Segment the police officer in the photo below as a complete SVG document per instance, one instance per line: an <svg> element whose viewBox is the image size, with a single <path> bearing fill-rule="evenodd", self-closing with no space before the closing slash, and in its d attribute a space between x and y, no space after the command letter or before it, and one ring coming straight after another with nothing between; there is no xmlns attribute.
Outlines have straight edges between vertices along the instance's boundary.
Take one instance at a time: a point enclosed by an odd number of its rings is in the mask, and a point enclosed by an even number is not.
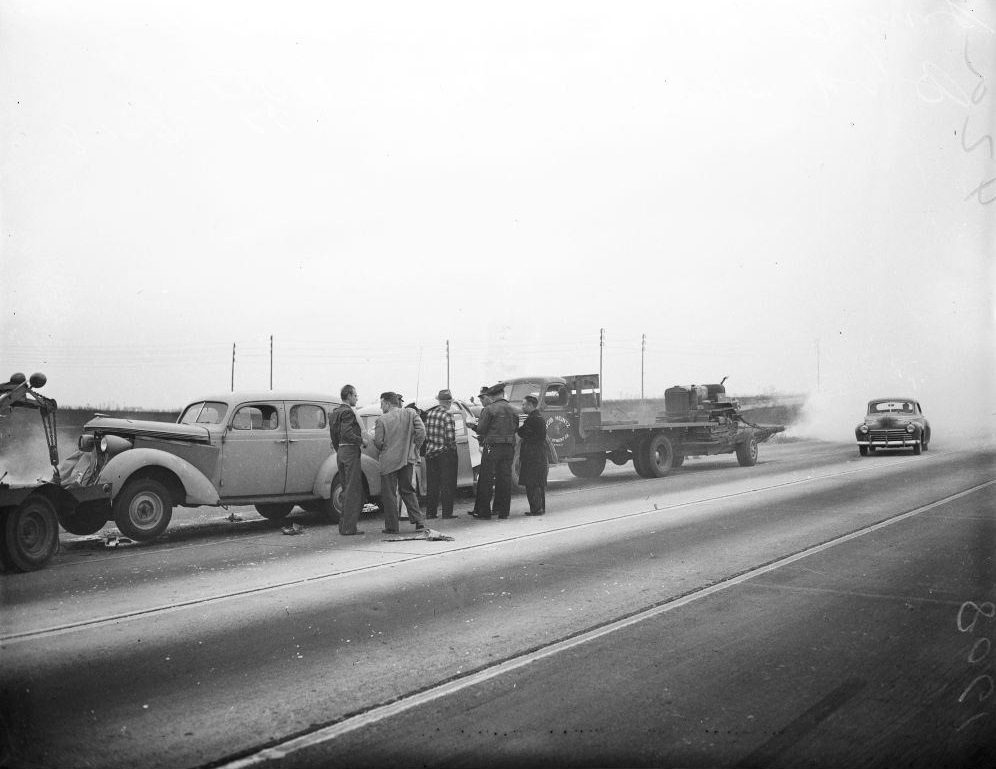
<svg viewBox="0 0 996 769"><path fill-rule="evenodd" d="M516 432L519 426L519 412L505 399L505 383L499 383L488 388L482 388L481 398L486 404L479 417L477 428L478 439L481 443L482 459L474 510L469 515L478 520L491 520L493 515L500 519L508 519L510 512L512 481L512 464L514 455Z"/></svg>

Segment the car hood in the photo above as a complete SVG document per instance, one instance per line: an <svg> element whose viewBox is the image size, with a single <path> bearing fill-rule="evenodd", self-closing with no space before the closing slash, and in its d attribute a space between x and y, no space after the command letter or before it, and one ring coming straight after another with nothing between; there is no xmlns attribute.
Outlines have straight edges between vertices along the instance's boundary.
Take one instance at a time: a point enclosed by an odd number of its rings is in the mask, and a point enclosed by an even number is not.
<svg viewBox="0 0 996 769"><path fill-rule="evenodd" d="M870 427L881 428L898 427L902 427L911 422L919 421L915 415L885 414L882 415L870 415L865 417L864 424Z"/></svg>
<svg viewBox="0 0 996 769"><path fill-rule="evenodd" d="M196 425L102 417L97 417L88 421L83 427L84 432L92 433L111 434L125 436L138 436L203 443L210 443L211 439L210 433L207 427L203 425Z"/></svg>

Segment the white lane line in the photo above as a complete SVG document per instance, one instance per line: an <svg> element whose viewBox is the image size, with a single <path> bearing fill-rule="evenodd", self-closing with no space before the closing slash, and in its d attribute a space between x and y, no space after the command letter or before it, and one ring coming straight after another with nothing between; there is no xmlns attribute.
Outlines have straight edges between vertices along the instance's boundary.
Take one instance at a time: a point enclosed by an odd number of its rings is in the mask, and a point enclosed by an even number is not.
<svg viewBox="0 0 996 769"><path fill-rule="evenodd" d="M273 582L241 590L215 594L193 599L166 604L15 633L0 635L0 643L7 644L43 637L49 637L157 615L170 613L201 605L238 599L249 595L290 589L304 584L329 581L367 572L393 568L400 564L430 558L494 547L522 540L554 535L567 531L614 523L618 521L696 506L840 477L869 470L878 467L869 465L843 471L805 477L721 494L715 496L667 505L653 503L652 507L597 520L568 523L540 531L463 546L451 546L444 550L431 553L399 555L390 561L285 581Z"/></svg>
<svg viewBox="0 0 996 769"><path fill-rule="evenodd" d="M729 578L710 586L637 613L470 674L351 717L308 734L259 751L249 756L221 765L218 769L245 769L262 766L271 761L278 762L297 751L317 746L346 734L396 716L408 710L501 676L536 662L598 639L730 588L828 549L866 535L954 501L995 484L994 479L878 523L863 528Z"/></svg>

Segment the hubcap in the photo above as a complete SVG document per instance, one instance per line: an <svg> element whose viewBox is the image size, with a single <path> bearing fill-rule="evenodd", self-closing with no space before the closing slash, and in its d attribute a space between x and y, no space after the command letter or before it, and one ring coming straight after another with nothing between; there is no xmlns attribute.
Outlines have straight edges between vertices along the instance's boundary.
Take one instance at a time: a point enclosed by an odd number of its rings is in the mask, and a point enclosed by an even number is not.
<svg viewBox="0 0 996 769"><path fill-rule="evenodd" d="M129 511L132 522L137 526L143 528L151 528L161 519L163 508L161 500L155 494L143 493L133 499Z"/></svg>

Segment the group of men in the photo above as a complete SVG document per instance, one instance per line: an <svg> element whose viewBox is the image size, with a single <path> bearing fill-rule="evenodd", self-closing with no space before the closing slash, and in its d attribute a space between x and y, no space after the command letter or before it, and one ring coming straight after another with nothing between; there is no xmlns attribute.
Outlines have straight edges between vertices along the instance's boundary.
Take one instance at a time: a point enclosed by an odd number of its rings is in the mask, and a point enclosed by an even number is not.
<svg viewBox="0 0 996 769"><path fill-rule="evenodd" d="M458 461L455 422L451 413L452 393L442 389L437 395L437 405L425 412L424 422L417 408L404 408L400 394L385 391L380 397L382 413L375 426L374 444L380 453L381 497L385 518L384 534L399 533L399 497L417 531L425 529L425 519L435 519L441 506L442 518L452 518L457 481ZM544 515L547 472L546 424L538 411L538 398L527 394L521 405L527 419L519 426L519 412L505 399L505 385L482 387L479 396L483 406L476 429L482 455L474 508L469 514L475 520L507 519L510 514L512 471L517 434L521 440L519 482L526 487L530 516ZM368 445L355 410L358 398L355 386L345 385L340 392L342 404L333 411L330 421L331 444L335 452L344 495L338 531L345 537L365 533L357 528L363 501L361 451ZM423 455L426 459L427 510L423 515L413 484L414 466Z"/></svg>

